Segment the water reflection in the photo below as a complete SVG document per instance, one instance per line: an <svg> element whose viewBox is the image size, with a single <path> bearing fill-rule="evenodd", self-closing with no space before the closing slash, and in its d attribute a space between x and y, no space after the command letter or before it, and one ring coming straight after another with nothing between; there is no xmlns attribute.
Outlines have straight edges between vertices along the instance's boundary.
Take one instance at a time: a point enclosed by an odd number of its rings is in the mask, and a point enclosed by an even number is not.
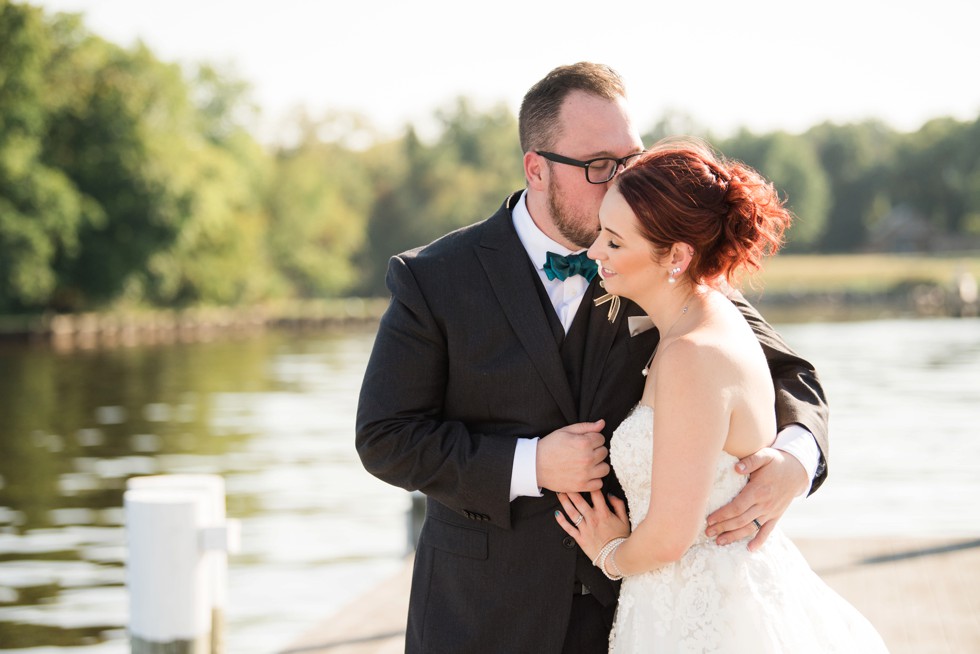
<svg viewBox="0 0 980 654"><path fill-rule="evenodd" d="M129 476L185 472L218 473L227 480L229 515L243 520L243 552L232 560L229 649L236 652L270 652L389 569L404 552L404 494L367 476L356 462L352 444L352 408L373 334L364 331L298 338L276 333L232 342L57 353L45 348L6 348L0 352L0 649L77 646L79 651L125 652L127 647L122 494ZM324 593L325 588L344 588L344 593Z"/></svg>
<svg viewBox="0 0 980 654"><path fill-rule="evenodd" d="M242 551L229 561L228 650L240 654L272 653L397 567L405 550L407 495L365 474L352 447L353 411L373 332L361 331L294 336L274 332L235 341L56 353L46 348L10 347L0 350L0 649L45 654L70 646L80 654L121 654L127 651L122 492L132 475L199 472L221 474L226 482L229 516L242 521ZM795 507L783 524L792 535L935 534L980 534L980 436L977 432L980 402L980 320L895 321L785 325L779 329L791 344L817 364L832 405L833 462L829 481L818 494Z"/></svg>

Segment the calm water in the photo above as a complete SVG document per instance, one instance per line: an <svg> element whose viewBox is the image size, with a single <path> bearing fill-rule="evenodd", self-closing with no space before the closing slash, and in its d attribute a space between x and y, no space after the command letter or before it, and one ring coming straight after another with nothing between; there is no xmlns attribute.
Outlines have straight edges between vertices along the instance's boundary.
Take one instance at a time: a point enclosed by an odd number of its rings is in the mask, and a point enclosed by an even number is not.
<svg viewBox="0 0 980 654"><path fill-rule="evenodd" d="M112 654L128 652L121 499L126 479L133 475L190 472L219 473L226 479L229 515L242 521L242 550L229 561L228 650L235 654L271 654L398 567L406 549L407 494L363 473L351 443L356 394L374 333L359 331L298 336L274 333L231 342L119 349L59 354L44 348L0 348L0 651ZM977 537L980 528L980 319L788 324L779 328L789 342L818 365L832 406L832 466L830 479L816 496L797 503L782 523L795 536L930 535Z"/></svg>

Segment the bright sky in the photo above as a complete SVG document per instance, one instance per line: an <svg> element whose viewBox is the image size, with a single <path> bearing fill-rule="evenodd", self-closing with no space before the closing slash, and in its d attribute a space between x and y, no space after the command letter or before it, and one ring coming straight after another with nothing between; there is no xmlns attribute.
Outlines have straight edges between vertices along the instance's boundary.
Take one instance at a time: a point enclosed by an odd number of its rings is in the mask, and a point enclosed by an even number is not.
<svg viewBox="0 0 980 654"><path fill-rule="evenodd" d="M821 121L852 122L875 116L902 130L916 130L928 119L944 115L972 121L980 114L980 3L975 0L826 0L806 2L791 0L618 0L498 0L491 2L451 0L29 0L49 11L81 12L90 30L125 47L141 38L163 61L226 63L253 86L253 94L269 124L299 104L315 114L327 109L359 111L384 131L394 132L408 122L421 124L460 95L469 96L481 109L502 101L516 114L523 92L555 66L587 59L609 64L625 77L639 129L649 129L666 110L682 111L721 135L744 125L756 131L801 131Z"/></svg>

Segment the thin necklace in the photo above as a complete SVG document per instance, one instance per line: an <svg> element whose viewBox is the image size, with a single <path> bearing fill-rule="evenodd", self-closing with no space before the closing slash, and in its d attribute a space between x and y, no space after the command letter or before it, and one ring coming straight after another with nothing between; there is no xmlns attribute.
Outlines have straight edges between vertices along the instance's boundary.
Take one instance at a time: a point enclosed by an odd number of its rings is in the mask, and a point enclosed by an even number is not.
<svg viewBox="0 0 980 654"><path fill-rule="evenodd" d="M649 369L652 364L655 355L659 348L660 343L663 342L683 316L689 311L689 304L685 304L682 309L681 314L676 318L668 329L660 338L657 345L652 352L648 361L641 371L641 373L644 377L648 376Z"/></svg>

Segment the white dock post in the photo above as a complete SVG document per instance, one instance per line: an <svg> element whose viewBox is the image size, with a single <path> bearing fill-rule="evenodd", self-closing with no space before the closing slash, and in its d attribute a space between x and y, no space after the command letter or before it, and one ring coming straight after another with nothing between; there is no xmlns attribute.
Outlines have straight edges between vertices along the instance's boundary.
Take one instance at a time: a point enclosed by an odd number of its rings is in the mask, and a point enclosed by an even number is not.
<svg viewBox="0 0 980 654"><path fill-rule="evenodd" d="M407 530L407 553L412 554L416 550L422 527L426 514L426 496L419 491L411 491L410 496L410 506L407 518L408 525Z"/></svg>
<svg viewBox="0 0 980 654"><path fill-rule="evenodd" d="M227 568L227 550L237 548L237 523L225 521L224 481L217 475L160 475L129 479L124 497L128 541L127 580L130 597L130 639L132 654L225 654L224 626Z"/></svg>

